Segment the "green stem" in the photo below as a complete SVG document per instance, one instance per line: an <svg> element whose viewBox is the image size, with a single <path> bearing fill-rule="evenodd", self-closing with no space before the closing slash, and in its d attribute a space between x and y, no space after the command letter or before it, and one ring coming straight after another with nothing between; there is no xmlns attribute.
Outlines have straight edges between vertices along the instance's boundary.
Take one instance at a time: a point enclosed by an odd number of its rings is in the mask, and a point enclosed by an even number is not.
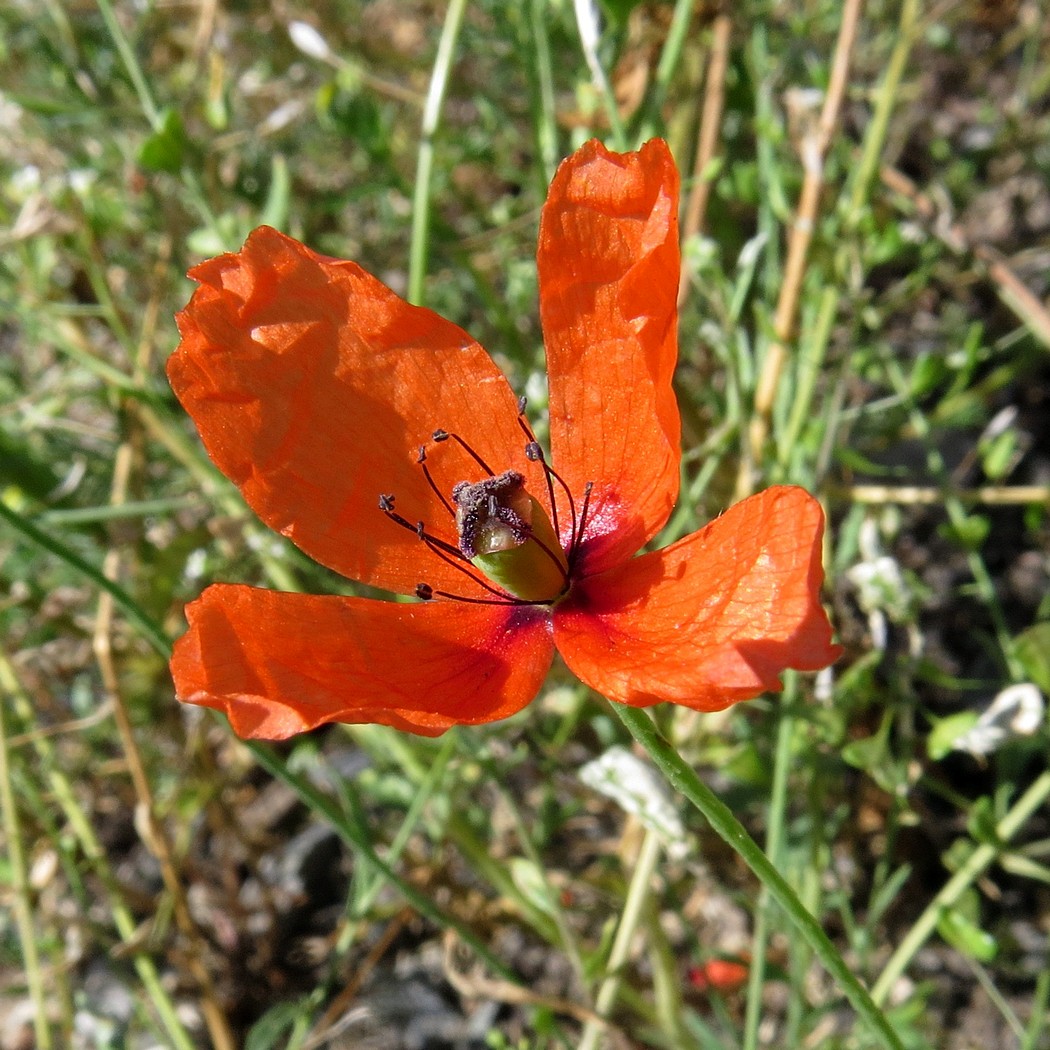
<svg viewBox="0 0 1050 1050"><path fill-rule="evenodd" d="M152 958L146 954L138 937L138 926L125 900L108 858L75 794L72 784L63 771L57 756L46 738L38 735L34 743L52 800L63 815L72 835L87 862L105 888L114 925L126 949L132 956L132 964L168 1038L168 1044L176 1050L194 1050L193 1042L179 1018L176 1008L165 988ZM18 716L27 724L33 724L33 709L5 655L0 651L0 691L7 693Z"/></svg>
<svg viewBox="0 0 1050 1050"><path fill-rule="evenodd" d="M621 705L613 705L614 710L635 739L646 751L673 788L681 792L707 820L715 832L721 836L751 869L773 899L787 914L828 972L836 981L857 1012L889 1050L903 1050L903 1046L887 1018L849 968L813 915L808 912L794 891L728 808L701 780L659 733L645 711Z"/></svg>
<svg viewBox="0 0 1050 1050"><path fill-rule="evenodd" d="M623 969L628 960L631 943L645 908L660 851L659 836L651 830L646 830L608 962L606 975L599 989L595 1002L595 1012L604 1018L615 1004L622 979ZM596 1020L587 1021L577 1050L595 1050L601 1033L601 1026Z"/></svg>
<svg viewBox="0 0 1050 1050"><path fill-rule="evenodd" d="M111 37L139 98L139 103L153 129L159 129L162 122L160 111L153 98L148 84L135 55L109 0L95 0Z"/></svg>
<svg viewBox="0 0 1050 1050"><path fill-rule="evenodd" d="M1050 771L1045 771L1030 787L996 826L996 842L980 844L965 862L928 905L908 932L886 965L872 989L872 999L877 1003L883 1002L914 956L932 933L945 910L953 905L967 888L973 884L1001 853L1003 847L1050 796Z"/></svg>
<svg viewBox="0 0 1050 1050"><path fill-rule="evenodd" d="M439 123L453 58L467 0L451 0L443 26L424 108L414 193L407 297L409 302L420 306L423 302L423 288L428 256L430 198L434 154L433 141Z"/></svg>
<svg viewBox="0 0 1050 1050"><path fill-rule="evenodd" d="M0 498L0 516L34 543L58 557L85 576L100 589L110 594L129 619L136 625L158 653L166 659L170 654L170 643L164 631L134 600L126 591L66 545L55 539L39 528L31 521L9 507Z"/></svg>
<svg viewBox="0 0 1050 1050"><path fill-rule="evenodd" d="M30 890L23 849L19 817L11 775L4 708L0 703L0 811L3 815L3 823L13 900L12 905L21 945L25 976L33 1006L33 1024L36 1046L41 1050L50 1050L53 1046L35 933L30 898Z"/></svg>
<svg viewBox="0 0 1050 1050"><path fill-rule="evenodd" d="M875 108L865 136L861 157L855 171L847 215L847 223L852 225L856 222L867 200L871 183L876 175L901 80L914 42L917 37L916 25L921 5L919 0L903 0L895 44L877 93Z"/></svg>
<svg viewBox="0 0 1050 1050"><path fill-rule="evenodd" d="M551 53L546 20L546 0L529 0L529 18L535 65L535 71L539 108L538 118L535 122L537 143L545 178L545 186L553 177L558 163L556 109Z"/></svg>
<svg viewBox="0 0 1050 1050"><path fill-rule="evenodd" d="M784 819L787 803L787 789L795 724L795 720L791 713L797 692L797 675L791 675L786 684L778 723L765 850L766 855L778 870L783 870L782 855L784 836ZM763 885L757 906L752 944L743 1046L744 1050L755 1050L758 1044L758 1031L760 1023L771 906L769 886Z"/></svg>
<svg viewBox="0 0 1050 1050"><path fill-rule="evenodd" d="M513 974L495 957L466 924L444 912L426 896L398 875L387 860L380 856L371 841L366 829L348 818L332 800L314 788L303 778L289 770L286 763L265 746L252 741L244 741L245 745L262 768L291 788L312 811L326 820L352 848L362 854L372 866L383 874L391 885L422 915L442 928L451 928L490 967L503 978L514 980Z"/></svg>
<svg viewBox="0 0 1050 1050"><path fill-rule="evenodd" d="M644 103L638 138L643 141L658 133L657 123L665 102L670 83L679 63L694 11L695 0L677 0L668 31L653 80L653 84Z"/></svg>

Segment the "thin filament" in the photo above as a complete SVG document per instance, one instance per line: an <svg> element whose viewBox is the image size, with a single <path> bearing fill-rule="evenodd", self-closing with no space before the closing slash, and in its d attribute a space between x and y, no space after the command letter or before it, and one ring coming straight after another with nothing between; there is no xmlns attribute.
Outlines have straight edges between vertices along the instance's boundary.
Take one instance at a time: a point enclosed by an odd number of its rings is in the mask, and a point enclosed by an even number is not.
<svg viewBox="0 0 1050 1050"><path fill-rule="evenodd" d="M526 457L539 462L543 468L547 488L553 528L556 535L560 536L557 504L554 493L552 478L552 471L546 462L542 448L536 438L533 430L523 415L525 407L526 400L523 396L519 401L519 412L517 419L519 425L527 439L526 452Z"/></svg>
<svg viewBox="0 0 1050 1050"><path fill-rule="evenodd" d="M451 516L455 517L455 511L451 504L434 481L426 461L426 451L424 446L419 446L417 462L421 467L428 485L444 506Z"/></svg>
<svg viewBox="0 0 1050 1050"><path fill-rule="evenodd" d="M467 452L486 473L489 477L494 477L495 473L478 453L456 433L446 431L442 429L433 431L432 438L437 444L450 439L458 443L463 450Z"/></svg>
<svg viewBox="0 0 1050 1050"><path fill-rule="evenodd" d="M579 532L575 528L575 518L574 525L573 539L568 556L570 571L575 562L584 533L593 485L593 481L588 481L585 486L584 497L579 522Z"/></svg>

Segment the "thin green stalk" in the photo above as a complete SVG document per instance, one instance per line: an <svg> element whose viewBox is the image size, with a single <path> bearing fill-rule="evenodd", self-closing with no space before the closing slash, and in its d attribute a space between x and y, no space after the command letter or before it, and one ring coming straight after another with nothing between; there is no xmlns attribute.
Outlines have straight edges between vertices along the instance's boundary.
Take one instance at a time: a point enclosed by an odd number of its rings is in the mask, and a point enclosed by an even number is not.
<svg viewBox="0 0 1050 1050"><path fill-rule="evenodd" d="M84 854L106 888L111 914L117 931L125 945L131 946L135 943L137 924L122 896L120 888L90 822L76 800L71 786L66 777L53 768L49 775L49 785L71 826ZM174 1005L164 988L153 960L141 951L134 949L133 966L163 1026L176 1050L193 1050L194 1043L179 1019Z"/></svg>
<svg viewBox="0 0 1050 1050"><path fill-rule="evenodd" d="M386 853L387 864L395 865L421 819L427 802L434 798L456 746L456 739L450 734L444 741L432 764L419 784L414 797L406 812L403 820ZM356 904L357 914L367 913L384 884L385 879L377 878L361 895Z"/></svg>
<svg viewBox="0 0 1050 1050"><path fill-rule="evenodd" d="M794 891L728 808L699 778L695 772L658 732L650 717L642 710L621 705L612 705L616 713L635 739L646 751L673 788L681 792L707 820L715 832L721 836L751 869L773 899L786 913L857 1012L884 1046L893 1050L904 1050L889 1021L847 965L814 916L807 911Z"/></svg>
<svg viewBox="0 0 1050 1050"><path fill-rule="evenodd" d="M473 760L478 762L494 787L502 796L512 817L521 848L541 879L549 913L557 928L560 944L572 967L580 988L588 989L588 982L578 943L560 903L559 896L547 877L547 867L539 853L513 794L505 788L498 770L479 745L477 737L463 733L458 735L461 744L467 748Z"/></svg>
<svg viewBox="0 0 1050 1050"><path fill-rule="evenodd" d="M831 330L838 308L838 290L829 284L822 290L818 306L816 319L808 338L799 346L796 380L793 393L791 411L786 425L777 436L778 461L782 469L789 465L792 454L798 447L799 438L807 421L812 418L812 404L817 377L822 371Z"/></svg>
<svg viewBox="0 0 1050 1050"><path fill-rule="evenodd" d="M48 788L62 813L82 853L105 888L114 925L121 939L133 956L132 963L159 1020L175 1050L194 1050L193 1042L179 1018L172 1002L161 981L153 960L138 947L136 922L125 902L107 856L77 798L70 782L61 768L47 738L39 735L34 738L34 746L46 776ZM0 653L0 688L9 695L19 716L29 725L33 719L32 708L6 656Z"/></svg>
<svg viewBox="0 0 1050 1050"><path fill-rule="evenodd" d="M782 174L776 156L775 135L767 133L767 129L777 126L778 117L772 92L776 77L768 48L768 30L764 21L758 19L753 26L748 49L748 56L754 90L754 118L757 137L755 146L759 177L758 232L766 237L761 255L760 286L762 301L775 304L783 278L783 260L781 256L781 224L786 228L792 220L792 210L784 190ZM760 330L756 335L752 356L758 356L759 349L769 340ZM749 380L746 385L750 387L753 381Z"/></svg>
<svg viewBox="0 0 1050 1050"><path fill-rule="evenodd" d="M140 106L153 131L161 130L164 122L163 113L151 94L148 80L127 37L124 33L110 0L96 0L97 5L138 97ZM209 229L218 231L218 218L210 206L200 182L195 173L184 167L182 174L182 180L191 200Z"/></svg>
<svg viewBox="0 0 1050 1050"><path fill-rule="evenodd" d="M877 173L892 113L895 105L900 84L913 45L918 35L916 25L921 6L921 0L903 0L895 43L881 83L877 91L875 108L867 129L860 159L855 170L846 220L848 225L855 224L867 200L870 187Z"/></svg>
<svg viewBox="0 0 1050 1050"><path fill-rule="evenodd" d="M105 505L90 507L78 507L46 511L39 514L35 520L46 526L64 527L97 523L99 522L151 516L170 515L176 511L200 506L202 502L198 496L188 495L187 496L148 500L130 501L117 505Z"/></svg>
<svg viewBox="0 0 1050 1050"><path fill-rule="evenodd" d="M488 845L473 828L462 809L454 807L446 817L446 838L453 843L464 856L479 878L490 883L499 896L517 902L522 914L539 935L553 943L557 940L557 929L549 914L541 909L519 890L506 865L492 855ZM394 763L403 770L406 777L416 782L422 782L430 761L420 762L413 738L377 725L356 725L352 730L355 739L372 755Z"/></svg>
<svg viewBox="0 0 1050 1050"><path fill-rule="evenodd" d="M141 107L154 130L158 130L162 123L160 110L153 98L138 61L109 0L95 0L111 37L135 89Z"/></svg>
<svg viewBox="0 0 1050 1050"><path fill-rule="evenodd" d="M402 878L376 850L365 828L347 817L332 801L299 776L287 768L287 763L280 759L268 747L246 740L246 745L256 760L267 772L290 787L310 810L324 818L354 850L362 854L417 911L443 929L453 929L495 973L509 980L515 980L514 975L495 957L466 924L442 910L428 897Z"/></svg>
<svg viewBox="0 0 1050 1050"><path fill-rule="evenodd" d="M665 102L669 86L679 63L693 15L695 0L677 0L654 76L652 88L647 94L639 127L639 139L643 141L658 133L657 120Z"/></svg>
<svg viewBox="0 0 1050 1050"><path fill-rule="evenodd" d="M1040 1036L1045 1030L1044 1026L1046 1021L1047 1005L1050 998L1050 966L1046 966L1037 978L1035 991L1033 997L1028 1026L1020 1046L1019 1050L1036 1050Z"/></svg>
<svg viewBox="0 0 1050 1050"><path fill-rule="evenodd" d="M604 1018L615 1004L622 979L623 969L628 960L631 943L645 909L651 891L653 876L660 853L659 835L647 829L645 833L609 958L606 975L599 989L595 1002L595 1012ZM602 1030L598 1022L591 1020L586 1024L577 1050L595 1050Z"/></svg>
<svg viewBox="0 0 1050 1050"><path fill-rule="evenodd" d="M765 853L777 870L783 870L782 856L784 837L784 821L787 805L788 783L795 729L795 719L792 713L797 693L797 674L785 675L785 689L779 713L765 849ZM744 1050L755 1050L758 1044L758 1032L760 1023L770 920L771 896L769 887L763 885L757 906L752 941L743 1046Z"/></svg>
<svg viewBox="0 0 1050 1050"><path fill-rule="evenodd" d="M979 844L970 856L927 906L900 943L872 988L872 1000L881 1004L916 954L932 933L945 910L951 907L999 856L1002 849L1035 812L1050 798L1050 771L1045 771L1028 789L996 826L996 842Z"/></svg>
<svg viewBox="0 0 1050 1050"><path fill-rule="evenodd" d="M539 112L534 122L539 154L545 177L545 187L553 177L558 161L556 110L553 77L553 70L546 18L546 0L529 0L529 19L535 64L535 77L539 102Z"/></svg>
<svg viewBox="0 0 1050 1050"><path fill-rule="evenodd" d="M30 900L30 891L23 849L19 816L9 762L8 742L4 712L5 705L0 704L0 811L3 815L3 823L13 900L13 909L21 947L26 981L33 1006L33 1024L36 1046L41 1050L49 1050L52 1046L51 1031L47 1016L47 1002L45 997Z"/></svg>
<svg viewBox="0 0 1050 1050"><path fill-rule="evenodd" d="M439 124L454 53L467 0L450 0L440 38L423 114L414 193L407 298L410 303L421 306L424 300L423 287L428 260L430 196L434 154L433 140Z"/></svg>
<svg viewBox="0 0 1050 1050"><path fill-rule="evenodd" d="M166 658L170 655L170 643L162 627L153 620L124 589L112 581L73 550L36 526L33 522L10 508L0 498L0 516L30 540L62 560L85 576L101 590L109 593L131 622L135 624L157 652Z"/></svg>

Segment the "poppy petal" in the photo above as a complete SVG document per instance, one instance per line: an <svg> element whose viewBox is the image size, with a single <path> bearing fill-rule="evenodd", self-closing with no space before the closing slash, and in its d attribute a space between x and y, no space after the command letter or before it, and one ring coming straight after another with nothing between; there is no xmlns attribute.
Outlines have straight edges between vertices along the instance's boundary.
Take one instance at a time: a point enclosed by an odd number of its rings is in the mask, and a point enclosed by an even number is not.
<svg viewBox="0 0 1050 1050"><path fill-rule="evenodd" d="M181 701L225 711L235 732L243 738L283 739L329 722L379 723L427 736L437 736L453 725L486 723L511 716L533 700L549 668L553 651L548 617L534 607L388 602L362 598L283 593L243 586L215 584L186 609L190 630L177 641L170 664L177 696Z"/></svg>
<svg viewBox="0 0 1050 1050"><path fill-rule="evenodd" d="M677 292L680 268L677 222L678 174L666 143L653 139L637 153L613 154L596 141L589 142L558 168L542 213L537 260L542 321L549 377L550 437L553 464L577 499L588 482L594 482L579 566L581 575L595 574L632 556L664 525L678 495L681 423L671 382L677 357Z"/></svg>
<svg viewBox="0 0 1050 1050"><path fill-rule="evenodd" d="M247 502L267 525L291 538L308 555L344 576L393 591L410 594L422 580L436 589L471 595L477 590L461 573L429 553L413 531L399 527L379 510L379 495L394 494L397 511L413 525L421 519L438 538L456 543L455 521L428 485L417 452L438 428L460 435L498 472L514 468L530 476L513 391L486 352L461 329L428 310L409 305L354 263L328 259L269 227L254 231L240 252L208 260L189 273L201 285L178 319L183 341L167 363L171 385L196 424L210 457L241 490ZM430 446L427 464L440 488L447 493L459 481L480 479L481 469L454 440Z"/></svg>
<svg viewBox="0 0 1050 1050"><path fill-rule="evenodd" d="M779 676L784 669L818 670L835 660L841 650L831 642L831 626L820 603L823 514L819 503L801 488L782 486L768 489L739 503L699 531L662 550L637 557L624 565L579 583L554 613L555 643L572 671L605 697L637 707L669 701L709 712L781 687Z"/></svg>

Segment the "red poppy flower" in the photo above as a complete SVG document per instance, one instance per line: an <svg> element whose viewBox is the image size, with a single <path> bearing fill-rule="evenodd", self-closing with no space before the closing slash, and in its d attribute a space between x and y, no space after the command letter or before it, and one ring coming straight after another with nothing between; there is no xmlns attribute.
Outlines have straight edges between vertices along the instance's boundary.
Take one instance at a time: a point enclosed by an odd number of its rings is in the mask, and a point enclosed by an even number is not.
<svg viewBox="0 0 1050 1050"><path fill-rule="evenodd" d="M560 166L543 210L537 258L549 378L550 467L505 377L482 348L458 327L427 310L410 305L354 263L330 259L267 227L254 231L240 252L207 261L190 272L200 286L179 319L182 342L167 366L172 387L197 426L209 454L263 521L320 563L351 579L422 601L277 593L240 585L214 585L188 607L189 632L176 643L171 669L180 700L224 710L240 736L277 739L333 721L381 723L424 735L508 717L537 695L557 649L578 678L614 701L643 707L663 700L712 711L776 688L784 668L819 669L838 656L820 600L823 516L817 503L799 487L775 487L744 501L702 529L662 550L634 556L667 522L679 488L679 417L671 382L676 360L678 177L668 147L657 140L620 156L591 141Z"/></svg>

